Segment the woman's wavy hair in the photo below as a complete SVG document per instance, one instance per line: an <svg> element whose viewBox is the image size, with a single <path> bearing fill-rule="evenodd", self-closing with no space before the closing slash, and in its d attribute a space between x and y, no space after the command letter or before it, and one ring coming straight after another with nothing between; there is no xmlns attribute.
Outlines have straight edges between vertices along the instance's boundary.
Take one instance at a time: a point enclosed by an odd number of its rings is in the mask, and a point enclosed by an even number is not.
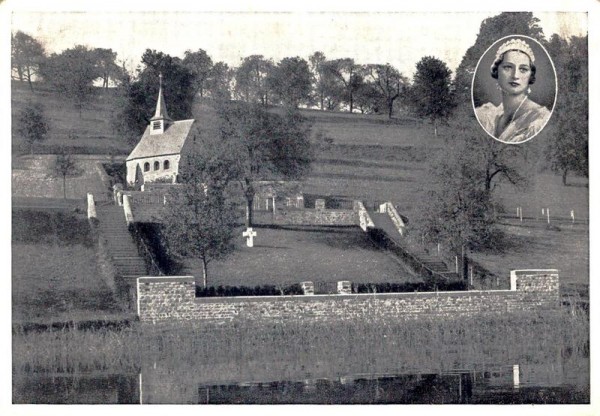
<svg viewBox="0 0 600 416"><path fill-rule="evenodd" d="M495 60L491 68L491 75L493 79L498 79L498 68L503 61L504 56L507 52L514 51L518 51L524 54L524 52L517 49L512 49L505 52L501 55L499 59ZM530 58L530 67L531 73L529 81L530 85L534 84L536 79L536 66L532 63Z"/></svg>

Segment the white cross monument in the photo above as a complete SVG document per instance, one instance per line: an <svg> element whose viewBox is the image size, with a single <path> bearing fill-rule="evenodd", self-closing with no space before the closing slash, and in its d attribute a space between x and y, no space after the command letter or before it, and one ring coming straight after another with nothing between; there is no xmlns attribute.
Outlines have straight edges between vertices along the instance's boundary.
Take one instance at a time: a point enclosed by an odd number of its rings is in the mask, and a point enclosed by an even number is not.
<svg viewBox="0 0 600 416"><path fill-rule="evenodd" d="M244 231L242 235L247 238L247 246L249 247L253 247L253 240L257 235L258 234L254 231L253 231L252 227L248 227L246 231Z"/></svg>

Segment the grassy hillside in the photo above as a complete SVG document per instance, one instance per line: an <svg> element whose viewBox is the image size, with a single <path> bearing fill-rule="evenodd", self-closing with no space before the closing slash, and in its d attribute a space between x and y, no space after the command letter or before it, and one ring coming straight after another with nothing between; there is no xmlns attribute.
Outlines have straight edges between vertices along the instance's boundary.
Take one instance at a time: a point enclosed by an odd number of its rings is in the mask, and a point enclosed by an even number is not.
<svg viewBox="0 0 600 416"><path fill-rule="evenodd" d="M444 150L442 137L449 132L440 127L440 137L434 137L432 127L427 123L407 117L388 120L386 116L364 115L312 110L301 110L312 123L312 140L316 147L316 159L311 172L304 180L304 193L361 199L368 205L390 200L398 206L401 213L412 220L411 227L427 206L425 195L430 186L428 170L439 152ZM510 268L560 268L563 275L574 281L587 282L589 259L588 226L567 230L568 222L558 224L558 231L541 229L542 221L541 209L550 208L552 218L568 219L571 209L575 211L577 219L587 219L589 202L587 179L570 177L571 186L562 186L560 177L549 172L540 172L541 152L537 160L528 160L531 186L522 192L506 185L497 190L509 213L516 213L516 206L522 207L524 216L532 218L528 224L535 228L516 230L514 226L505 226L505 231L518 240L513 250L502 254L478 254L475 258L500 276L507 276ZM51 152L58 145L65 144L90 152L127 154L130 148L111 126L120 97L113 91L98 90L97 95L83 111L80 118L77 109L64 99L51 91L39 90L32 94L27 87L14 82L12 94L12 106L13 118L28 99L43 103L51 122L50 138L36 151ZM206 101L198 101L193 110L195 119L201 128L209 131L215 120ZM545 147L551 133L547 129L532 141L535 146ZM20 139L13 135L13 149Z"/></svg>
<svg viewBox="0 0 600 416"><path fill-rule="evenodd" d="M13 154L19 152L22 143L22 139L17 132L16 121L20 112L28 102L36 102L42 104L50 125L50 130L47 139L35 147L34 152L39 153L55 153L60 146L71 147L77 153L104 154L125 154L131 149L125 140L120 138L114 127L113 121L119 98L116 90L97 88L94 95L82 110L80 115L78 109L66 98L42 85L35 85L35 92L31 92L26 83L13 81L11 90L12 142Z"/></svg>

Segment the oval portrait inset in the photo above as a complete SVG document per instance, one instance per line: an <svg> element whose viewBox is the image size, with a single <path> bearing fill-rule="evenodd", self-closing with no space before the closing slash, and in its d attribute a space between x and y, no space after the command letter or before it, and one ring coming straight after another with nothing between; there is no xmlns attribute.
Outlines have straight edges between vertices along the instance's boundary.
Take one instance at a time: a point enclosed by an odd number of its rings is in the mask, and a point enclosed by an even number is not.
<svg viewBox="0 0 600 416"><path fill-rule="evenodd" d="M472 99L474 111L481 127L493 138L504 143L523 143L533 138L545 127L551 116L556 101L557 89L556 73L553 62L544 47L537 41L529 37L520 35L512 35L500 39L490 46L481 57L476 68L472 84Z"/></svg>

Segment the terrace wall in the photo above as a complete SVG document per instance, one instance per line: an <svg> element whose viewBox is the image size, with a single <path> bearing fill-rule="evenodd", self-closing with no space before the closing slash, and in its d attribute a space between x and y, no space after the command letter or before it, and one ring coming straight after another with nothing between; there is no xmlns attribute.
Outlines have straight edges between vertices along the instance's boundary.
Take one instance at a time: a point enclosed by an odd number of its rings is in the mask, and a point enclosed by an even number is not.
<svg viewBox="0 0 600 416"><path fill-rule="evenodd" d="M332 225L349 226L358 224L358 214L353 210L338 210L328 209L324 210L316 209L278 209L275 214L274 219L274 223L281 225Z"/></svg>
<svg viewBox="0 0 600 416"><path fill-rule="evenodd" d="M511 272L511 290L363 294L256 297L229 297L195 298L195 280L192 276L170 277L140 277L137 281L137 312L141 321L150 322L185 320L201 320L215 322L230 322L236 320L310 320L333 321L341 319L415 319L426 316L450 316L489 313L499 314L518 311L533 312L542 309L558 308L559 304L559 278L557 270L522 270Z"/></svg>

